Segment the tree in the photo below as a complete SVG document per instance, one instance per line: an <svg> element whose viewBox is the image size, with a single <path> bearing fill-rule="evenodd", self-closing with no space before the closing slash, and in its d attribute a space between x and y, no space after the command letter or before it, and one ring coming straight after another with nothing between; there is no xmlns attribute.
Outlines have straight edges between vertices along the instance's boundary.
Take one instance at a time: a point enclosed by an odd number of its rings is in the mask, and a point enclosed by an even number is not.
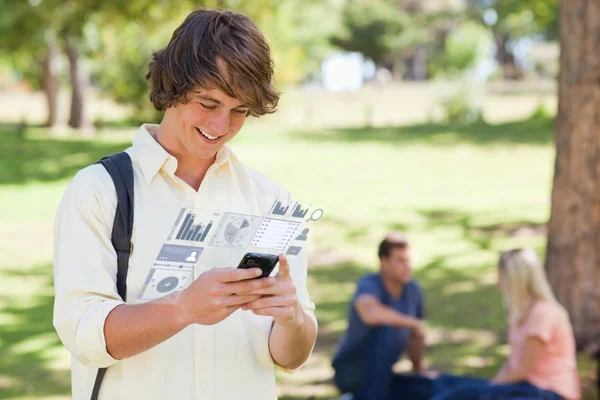
<svg viewBox="0 0 600 400"><path fill-rule="evenodd" d="M25 71L35 87L43 88L47 98L49 114L47 125L52 126L56 120L56 108L58 88L58 78L54 67L56 58L61 48L66 53L69 64L69 75L72 93L69 125L75 128L83 128L91 125L85 114L87 79L81 68L85 56L89 54L89 44L86 37L86 31L93 31L93 25L105 20L120 21L134 20L140 24L147 22L159 10L179 10L181 2L189 6L190 2L167 0L135 0L124 2L117 2L110 0L0 0L0 45L11 52L16 66Z"/></svg>
<svg viewBox="0 0 600 400"><path fill-rule="evenodd" d="M0 47L9 52L12 66L19 68L28 79L34 88L41 88L46 96L48 114L45 126L53 127L57 120L57 111L59 79L56 67L59 52L56 27L53 22L55 15L52 9L46 10L18 0L0 0L0 7Z"/></svg>
<svg viewBox="0 0 600 400"><path fill-rule="evenodd" d="M0 45L10 50L21 62L20 68L32 69L30 54L38 54L34 69L36 81L45 76L46 80L34 86L46 89L49 109L54 116L57 81L49 82L52 70L53 63L44 59L56 55L61 48L66 53L69 64L69 74L72 92L69 124L75 128L90 125L85 118L85 106L87 80L81 69L82 63L91 66L94 80L118 101L133 106L137 117L153 120L157 117L147 99L148 87L145 77L152 52L166 45L173 31L190 11L200 6L223 8L241 12L250 16L265 33L271 45L278 84L287 84L299 82L310 72L318 69L320 62L330 50L329 37L339 25L330 3L317 0L195 0L132 0L125 2L109 0L0 0ZM317 23L327 19L327 24Z"/></svg>
<svg viewBox="0 0 600 400"><path fill-rule="evenodd" d="M569 312L573 323L577 344L580 350L593 349L600 356L600 121L600 55L597 51L600 45L600 4L594 0L562 0L560 16L560 39L559 108L556 123L556 155L554 179L552 191L546 266L550 281L559 300Z"/></svg>
<svg viewBox="0 0 600 400"><path fill-rule="evenodd" d="M154 109L148 99L149 89L145 77L152 52L166 46L173 31L198 4L179 0L175 5L166 8L164 3L156 6L151 13L147 13L144 21L140 22L139 18L133 19L98 18L92 25L99 39L99 46L94 51L94 61L95 67L93 74L95 81L118 102L131 106L137 119L149 121L157 120L161 116ZM290 0L213 0L202 3L209 8L217 6L248 15L264 33L270 45L275 64L275 76L278 86L296 83L301 80L310 72L318 69L321 61L327 54L330 49L329 38L337 25L333 11L326 3L316 0L304 1ZM325 19L329 20L327 24L316 23ZM136 0L140 2L148 0Z"/></svg>
<svg viewBox="0 0 600 400"><path fill-rule="evenodd" d="M444 44L445 50L446 65L451 71L462 72L477 65L477 64L491 56L490 52L493 47L493 39L490 32L485 28L479 24L472 21L467 21L459 26L447 36Z"/></svg>
<svg viewBox="0 0 600 400"><path fill-rule="evenodd" d="M475 18L489 25L494 35L496 43L496 58L503 70L504 78L513 78L517 76L514 63L514 56L508 44L512 41L531 35L542 35L549 40L555 40L558 33L558 1L554 0L467 0L473 5L470 9Z"/></svg>
<svg viewBox="0 0 600 400"><path fill-rule="evenodd" d="M344 50L360 52L365 56L373 60L376 65L380 65L392 55L411 48L418 44L426 41L427 34L425 30L418 28L408 13L401 10L395 5L387 1L373 2L360 0L349 2L343 12L343 29L342 33L333 37L333 43Z"/></svg>

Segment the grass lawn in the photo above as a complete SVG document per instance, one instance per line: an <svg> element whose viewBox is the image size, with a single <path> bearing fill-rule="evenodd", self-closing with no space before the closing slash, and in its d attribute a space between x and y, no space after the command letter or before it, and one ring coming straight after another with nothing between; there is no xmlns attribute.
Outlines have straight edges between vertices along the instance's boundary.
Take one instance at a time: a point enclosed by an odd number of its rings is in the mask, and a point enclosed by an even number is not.
<svg viewBox="0 0 600 400"><path fill-rule="evenodd" d="M377 270L376 246L388 229L406 230L416 250L415 275L422 285L427 298L428 333L427 361L432 369L490 377L498 369L506 354L505 315L495 283L495 264L499 250L512 246L533 246L543 254L553 166L552 120L536 118L497 125L478 124L465 127L426 124L393 128L341 129L295 132L261 128L251 124L234 141L237 154L250 165L287 186L296 197L324 208L325 216L310 232L311 260L309 289L316 303L320 329L317 348L305 367L292 376L280 376L281 399L334 398L329 364L332 350L346 324L347 302L360 275ZM49 139L43 129L29 129L22 139L11 126L0 127L3 154L0 158L0 249L4 255L0 267L0 399L69 399L69 358L52 329L52 229L54 213L66 184L76 171L105 155L125 148L134 131L116 136L106 132L94 141ZM592 361L582 355L579 366L586 386L594 373ZM400 371L408 366L402 360L397 366Z"/></svg>

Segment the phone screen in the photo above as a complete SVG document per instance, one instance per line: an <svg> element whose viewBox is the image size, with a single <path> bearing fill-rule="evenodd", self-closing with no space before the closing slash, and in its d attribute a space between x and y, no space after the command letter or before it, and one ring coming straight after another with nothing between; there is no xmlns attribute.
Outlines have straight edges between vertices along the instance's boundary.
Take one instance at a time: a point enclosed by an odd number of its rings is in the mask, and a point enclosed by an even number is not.
<svg viewBox="0 0 600 400"><path fill-rule="evenodd" d="M259 268L262 270L262 274L256 278L261 278L268 277L274 269L278 262L279 257L275 255L260 253L247 253L242 259L237 268Z"/></svg>

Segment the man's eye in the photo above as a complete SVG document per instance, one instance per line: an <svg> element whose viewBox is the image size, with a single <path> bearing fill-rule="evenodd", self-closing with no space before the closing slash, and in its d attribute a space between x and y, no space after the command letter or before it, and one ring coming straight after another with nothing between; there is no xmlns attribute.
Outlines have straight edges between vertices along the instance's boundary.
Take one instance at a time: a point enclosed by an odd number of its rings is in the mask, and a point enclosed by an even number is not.
<svg viewBox="0 0 600 400"><path fill-rule="evenodd" d="M237 114L244 115L242 114L247 114L248 110L234 110L233 112Z"/></svg>
<svg viewBox="0 0 600 400"><path fill-rule="evenodd" d="M208 110L214 110L218 107L215 106L212 106L206 105L202 103L199 103L203 106L202 107Z"/></svg>

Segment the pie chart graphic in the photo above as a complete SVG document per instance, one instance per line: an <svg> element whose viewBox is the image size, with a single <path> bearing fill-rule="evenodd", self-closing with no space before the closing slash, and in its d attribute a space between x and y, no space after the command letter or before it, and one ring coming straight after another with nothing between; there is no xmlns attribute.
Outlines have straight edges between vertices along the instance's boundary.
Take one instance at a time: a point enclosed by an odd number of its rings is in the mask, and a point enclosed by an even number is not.
<svg viewBox="0 0 600 400"><path fill-rule="evenodd" d="M226 225L224 232L224 237L226 241L230 244L234 244L238 243L248 236L250 229L250 222L246 219L242 217L233 220Z"/></svg>
<svg viewBox="0 0 600 400"><path fill-rule="evenodd" d="M163 279L157 284L156 289L159 293L167 293L171 291L176 288L180 280L176 277L172 276Z"/></svg>

